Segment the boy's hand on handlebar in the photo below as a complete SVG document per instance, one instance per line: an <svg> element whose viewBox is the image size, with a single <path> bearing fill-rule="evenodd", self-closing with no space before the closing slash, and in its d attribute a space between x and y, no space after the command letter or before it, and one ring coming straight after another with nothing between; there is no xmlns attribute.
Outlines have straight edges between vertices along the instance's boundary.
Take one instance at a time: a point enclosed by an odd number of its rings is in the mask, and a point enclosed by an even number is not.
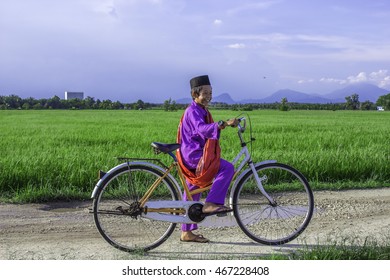
<svg viewBox="0 0 390 280"><path fill-rule="evenodd" d="M235 118L234 119L230 119L226 121L227 126L236 127L237 127L238 123L239 125L239 120Z"/></svg>

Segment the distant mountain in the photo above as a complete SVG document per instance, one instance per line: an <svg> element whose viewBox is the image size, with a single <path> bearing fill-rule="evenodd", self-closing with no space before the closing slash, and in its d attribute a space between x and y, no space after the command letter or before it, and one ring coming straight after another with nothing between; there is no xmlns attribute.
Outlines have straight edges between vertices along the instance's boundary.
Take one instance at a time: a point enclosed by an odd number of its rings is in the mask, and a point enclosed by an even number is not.
<svg viewBox="0 0 390 280"><path fill-rule="evenodd" d="M288 102L305 103L316 103L320 104L333 103L345 103L345 97L350 96L355 93L359 95L359 101L363 102L368 100L375 103L380 96L390 93L390 90L383 89L371 84L365 83L357 83L324 95L314 94L309 94L288 89L279 90L267 97L256 99L246 99L238 101L233 100L230 95L226 93L213 97L212 103L219 102L229 104L229 105L234 104L263 103L270 103L281 102L282 98L287 98ZM189 104L193 100L190 98L177 99L175 103L182 104Z"/></svg>
<svg viewBox="0 0 390 280"><path fill-rule="evenodd" d="M177 99L176 102L178 104L189 104L193 101L192 100L191 98L180 98L182 99Z"/></svg>
<svg viewBox="0 0 390 280"><path fill-rule="evenodd" d="M376 86L371 84L365 83L357 83L348 86L344 88L337 90L323 96L326 98L333 100L333 102L345 102L345 97L350 96L355 93L359 95L359 102L363 102L368 100L375 103L380 96L389 93L390 91Z"/></svg>
<svg viewBox="0 0 390 280"><path fill-rule="evenodd" d="M390 92L389 90L383 89L371 84L365 83L357 83L324 95L314 94L308 94L301 92L295 91L288 89L280 90L265 98L256 101L259 103L267 103L280 102L282 98L286 97L289 102L306 103L318 103L322 104L331 103L341 103L345 102L345 97L350 96L355 93L359 95L359 101L363 102L368 100L375 103L380 96L386 94Z"/></svg>
<svg viewBox="0 0 390 280"><path fill-rule="evenodd" d="M223 93L223 94L216 96L215 95L212 99L212 103L225 103L230 105L238 102L234 101L228 93ZM188 104L192 102L192 99L190 98L184 98L176 100L176 103L181 104Z"/></svg>
<svg viewBox="0 0 390 280"><path fill-rule="evenodd" d="M213 97L212 102L213 103L224 103L229 104L229 105L237 103L231 98L231 97L228 93L224 93L222 94L215 97Z"/></svg>
<svg viewBox="0 0 390 280"><path fill-rule="evenodd" d="M288 102L305 103L331 103L332 101L326 98L324 98L318 95L314 95L308 94L301 92L295 91L288 89L284 89L276 92L272 94L272 95L260 100L259 99L260 103L268 103L281 102L282 98L287 98Z"/></svg>

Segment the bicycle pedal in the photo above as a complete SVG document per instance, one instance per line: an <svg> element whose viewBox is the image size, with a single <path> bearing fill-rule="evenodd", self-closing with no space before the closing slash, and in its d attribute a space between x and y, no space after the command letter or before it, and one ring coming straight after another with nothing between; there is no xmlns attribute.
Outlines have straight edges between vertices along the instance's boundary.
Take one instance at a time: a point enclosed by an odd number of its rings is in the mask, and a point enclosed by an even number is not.
<svg viewBox="0 0 390 280"><path fill-rule="evenodd" d="M217 217L223 217L227 216L227 213L229 212L224 212L222 213L216 214Z"/></svg>
<svg viewBox="0 0 390 280"><path fill-rule="evenodd" d="M233 209L228 209L230 210L216 212L206 213L202 213L202 215L203 217L212 216L214 215L218 217L223 217L227 216L227 213L229 213L233 211Z"/></svg>

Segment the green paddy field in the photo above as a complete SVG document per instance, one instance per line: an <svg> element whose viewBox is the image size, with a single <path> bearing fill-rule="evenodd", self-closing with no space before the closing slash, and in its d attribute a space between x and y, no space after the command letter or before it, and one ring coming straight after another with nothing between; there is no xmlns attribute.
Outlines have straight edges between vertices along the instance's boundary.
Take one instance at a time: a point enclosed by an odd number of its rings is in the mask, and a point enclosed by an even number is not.
<svg viewBox="0 0 390 280"><path fill-rule="evenodd" d="M169 112L158 110L131 111L119 110L106 111L100 110L51 110L33 111L16 110L12 111L0 111L0 201L32 202L62 199L88 199L97 180L98 169L106 171L118 163L116 157L126 157L159 158L169 164L169 157L165 155L154 155L150 143L154 141L171 143L175 142L178 123L183 111ZM390 187L390 113L371 111L290 111L259 110L249 112L255 141L252 147L254 161L273 159L293 166L302 172L308 179L313 189L328 189ZM235 128L227 128L221 133L222 157L231 161L240 148ZM230 111L211 110L215 120L226 119L237 116L238 112ZM249 138L249 128L246 133Z"/></svg>

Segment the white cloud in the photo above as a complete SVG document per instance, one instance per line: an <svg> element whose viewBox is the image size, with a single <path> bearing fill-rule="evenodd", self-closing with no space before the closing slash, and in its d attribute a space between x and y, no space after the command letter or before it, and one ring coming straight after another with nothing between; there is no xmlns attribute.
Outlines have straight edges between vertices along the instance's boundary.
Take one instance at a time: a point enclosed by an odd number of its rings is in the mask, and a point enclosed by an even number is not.
<svg viewBox="0 0 390 280"><path fill-rule="evenodd" d="M255 41L264 42L268 42L272 43L277 42L282 42L291 40L291 36L286 34L278 33L270 33L268 34L254 34L226 35L220 35L215 37L216 39L227 40Z"/></svg>
<svg viewBox="0 0 390 280"><path fill-rule="evenodd" d="M379 84L379 87L389 89L390 87L390 76L385 77Z"/></svg>
<svg viewBox="0 0 390 280"><path fill-rule="evenodd" d="M111 16L115 18L119 17L118 16L116 8L114 4L114 1L110 0L110 1L101 2L94 7L94 11L98 13Z"/></svg>
<svg viewBox="0 0 390 280"><path fill-rule="evenodd" d="M375 81L378 85L380 87L385 88L389 88L390 86L390 75L389 70L382 69L376 72L373 72L369 74L369 79Z"/></svg>
<svg viewBox="0 0 390 280"><path fill-rule="evenodd" d="M300 80L299 79L298 84L306 84L313 83L316 81L313 79L302 80L304 79Z"/></svg>
<svg viewBox="0 0 390 280"><path fill-rule="evenodd" d="M234 43L236 44L231 44L227 46L228 48L237 49L242 49L246 47L246 45L242 43Z"/></svg>
<svg viewBox="0 0 390 280"><path fill-rule="evenodd" d="M361 72L354 76L354 75L349 76L345 79L329 78L321 78L319 81L323 83L334 83L342 85L349 84L364 82L371 83L376 85L382 88L386 88L390 87L390 75L389 70L385 69L382 69L375 72L372 72L368 74L365 72Z"/></svg>
<svg viewBox="0 0 390 280"><path fill-rule="evenodd" d="M364 72L360 72L358 75L354 76L349 76L347 79L348 83L350 84L364 82L368 82L368 78L366 73Z"/></svg>
<svg viewBox="0 0 390 280"><path fill-rule="evenodd" d="M214 21L214 25L221 25L222 24L222 20L218 19L215 19Z"/></svg>
<svg viewBox="0 0 390 280"><path fill-rule="evenodd" d="M332 78L322 78L321 77L320 82L327 83L334 83L339 84L343 85L341 84L346 84L347 82L347 80Z"/></svg>
<svg viewBox="0 0 390 280"><path fill-rule="evenodd" d="M380 70L376 72L372 72L369 76L371 79L378 80L378 79L381 80L387 78L389 78L390 77L389 73L390 74L388 70L380 69L382 70Z"/></svg>

